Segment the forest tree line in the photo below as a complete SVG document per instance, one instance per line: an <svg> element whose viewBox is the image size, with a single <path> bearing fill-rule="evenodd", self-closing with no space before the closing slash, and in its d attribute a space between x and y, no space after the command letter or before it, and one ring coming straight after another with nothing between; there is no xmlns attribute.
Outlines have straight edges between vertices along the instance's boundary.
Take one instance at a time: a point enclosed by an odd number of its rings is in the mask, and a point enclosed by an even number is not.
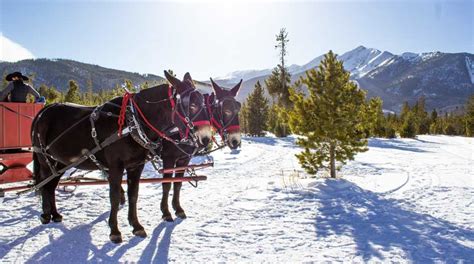
<svg viewBox="0 0 474 264"><path fill-rule="evenodd" d="M157 83L157 82L150 84L146 82L138 86L133 84L131 80L125 79L124 80L122 85L117 85L110 89L93 89L92 79L87 82L87 87L81 88L75 80L69 80L67 89L63 92L59 89L53 86L47 86L46 84L42 84L38 87L34 87L39 93L39 94L45 98L46 104L67 102L90 106L100 105L118 96L123 96L125 91L124 88L132 92L136 92L162 83ZM33 74L28 76L30 80L26 82L32 85L35 75ZM1 90L5 88L8 84L4 76ZM34 97L29 95L27 102L34 102Z"/></svg>

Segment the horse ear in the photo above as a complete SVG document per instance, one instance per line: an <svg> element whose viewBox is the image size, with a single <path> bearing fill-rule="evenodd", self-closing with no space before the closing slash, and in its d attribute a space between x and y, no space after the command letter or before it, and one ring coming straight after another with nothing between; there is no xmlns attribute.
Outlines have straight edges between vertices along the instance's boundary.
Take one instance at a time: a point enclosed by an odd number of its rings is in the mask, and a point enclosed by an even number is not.
<svg viewBox="0 0 474 264"><path fill-rule="evenodd" d="M219 97L219 96L222 92L222 88L216 83L214 82L212 78L210 78L210 79L212 86L213 90L217 97Z"/></svg>
<svg viewBox="0 0 474 264"><path fill-rule="evenodd" d="M183 82L187 82L191 84L194 89L196 88L193 80L189 72L186 72L183 78Z"/></svg>
<svg viewBox="0 0 474 264"><path fill-rule="evenodd" d="M233 97L237 96L238 93L241 87L242 82L243 80L241 79L239 83L231 89L231 93Z"/></svg>
<svg viewBox="0 0 474 264"><path fill-rule="evenodd" d="M167 71L164 71L164 74L166 78L173 87L178 88L180 83L181 83L181 81L172 75Z"/></svg>

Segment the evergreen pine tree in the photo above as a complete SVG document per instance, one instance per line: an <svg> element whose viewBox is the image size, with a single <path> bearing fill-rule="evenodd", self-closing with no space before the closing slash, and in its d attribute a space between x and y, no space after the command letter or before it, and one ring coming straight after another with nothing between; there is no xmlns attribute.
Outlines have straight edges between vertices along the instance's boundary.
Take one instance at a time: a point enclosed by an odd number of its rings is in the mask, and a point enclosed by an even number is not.
<svg viewBox="0 0 474 264"><path fill-rule="evenodd" d="M279 137L285 137L290 133L288 123L285 112L291 105L289 90L291 80L289 72L285 65L285 57L287 54L287 43L289 42L288 35L285 28L282 28L276 38L277 44L274 48L279 49L279 64L273 70L271 75L265 81L265 85L269 94L272 98L272 104L278 106L272 106L272 118L269 123L269 130Z"/></svg>
<svg viewBox="0 0 474 264"><path fill-rule="evenodd" d="M48 86L44 85L46 84L41 84L39 88L38 89L38 93L42 96L46 98L48 97L49 90Z"/></svg>
<svg viewBox="0 0 474 264"><path fill-rule="evenodd" d="M85 96L85 99L83 103L87 105L92 105L94 104L93 99L93 85L92 80L90 77L87 81L87 91Z"/></svg>
<svg viewBox="0 0 474 264"><path fill-rule="evenodd" d="M402 124L400 132L400 136L406 138L414 138L416 135L416 121L415 116L413 112L409 112L404 115L404 117L403 124Z"/></svg>
<svg viewBox="0 0 474 264"><path fill-rule="evenodd" d="M472 137L473 135L474 137L474 95L471 95L468 100L467 104L466 105L465 124L466 136Z"/></svg>
<svg viewBox="0 0 474 264"><path fill-rule="evenodd" d="M248 113L247 101L246 101L242 103L242 104L239 116L239 122L242 134L248 134L249 132L248 123L247 119Z"/></svg>
<svg viewBox="0 0 474 264"><path fill-rule="evenodd" d="M375 97L370 99L367 105L365 115L366 119L366 123L367 137L371 136L382 137L385 135L385 118L383 112L382 105L383 103L380 97Z"/></svg>
<svg viewBox="0 0 474 264"><path fill-rule="evenodd" d="M408 102L405 101L403 104L402 109L400 114L400 118L401 120L405 120L406 117L411 110L409 105Z"/></svg>
<svg viewBox="0 0 474 264"><path fill-rule="evenodd" d="M66 94L64 99L66 102L77 103L77 104L81 103L80 97L81 98L78 84L74 80L70 80L69 83L69 88Z"/></svg>
<svg viewBox="0 0 474 264"><path fill-rule="evenodd" d="M290 98L294 106L289 112L289 123L293 131L303 136L297 140L297 144L304 148L303 152L296 155L301 165L308 173L315 174L320 168L329 167L331 177L336 177L336 161L343 163L354 158L356 153L366 151L367 142L364 133L359 132L364 130L364 114L365 92L359 89L356 84L350 81L350 73L344 70L342 61L338 61L334 53L330 51L324 57L317 70L311 70L306 73L306 77L300 81L308 87L309 97L293 88L290 91Z"/></svg>
<svg viewBox="0 0 474 264"><path fill-rule="evenodd" d="M436 109L433 109L430 116L430 123L432 123L436 122L438 117L438 113L437 113Z"/></svg>
<svg viewBox="0 0 474 264"><path fill-rule="evenodd" d="M396 114L391 114L389 113L386 118L385 121L385 126L384 137L389 138L395 138L396 136L397 121L397 117Z"/></svg>
<svg viewBox="0 0 474 264"><path fill-rule="evenodd" d="M429 133L430 123L430 119L428 118L428 114L425 110L425 98L426 97L422 96L417 101L415 109L414 109L416 117L416 122L417 134L425 134Z"/></svg>
<svg viewBox="0 0 474 264"><path fill-rule="evenodd" d="M258 80L253 91L248 97L247 102L246 116L245 118L248 128L248 133L252 136L263 136L266 128L268 117L268 100L264 96L264 92L262 86Z"/></svg>

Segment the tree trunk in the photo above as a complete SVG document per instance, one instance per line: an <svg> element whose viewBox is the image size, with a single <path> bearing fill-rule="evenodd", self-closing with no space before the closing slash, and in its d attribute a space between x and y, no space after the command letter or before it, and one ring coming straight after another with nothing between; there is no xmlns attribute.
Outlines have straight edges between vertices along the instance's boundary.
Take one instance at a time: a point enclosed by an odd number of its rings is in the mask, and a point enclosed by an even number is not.
<svg viewBox="0 0 474 264"><path fill-rule="evenodd" d="M335 157L335 144L331 143L330 146L330 174L331 178L336 178L336 174Z"/></svg>

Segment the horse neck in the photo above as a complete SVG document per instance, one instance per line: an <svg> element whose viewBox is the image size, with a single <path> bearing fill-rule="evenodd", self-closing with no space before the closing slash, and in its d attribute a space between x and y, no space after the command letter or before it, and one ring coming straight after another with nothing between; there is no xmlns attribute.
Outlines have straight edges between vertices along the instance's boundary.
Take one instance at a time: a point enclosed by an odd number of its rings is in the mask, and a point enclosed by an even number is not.
<svg viewBox="0 0 474 264"><path fill-rule="evenodd" d="M161 85L150 88L140 91L137 95L138 98L135 101L149 122L156 128L162 131L172 126L172 122L171 118L172 112L171 105L169 100L167 100L169 97L168 92L169 86L166 84ZM145 126L145 132L149 138L154 140L158 139L158 135L146 126Z"/></svg>

